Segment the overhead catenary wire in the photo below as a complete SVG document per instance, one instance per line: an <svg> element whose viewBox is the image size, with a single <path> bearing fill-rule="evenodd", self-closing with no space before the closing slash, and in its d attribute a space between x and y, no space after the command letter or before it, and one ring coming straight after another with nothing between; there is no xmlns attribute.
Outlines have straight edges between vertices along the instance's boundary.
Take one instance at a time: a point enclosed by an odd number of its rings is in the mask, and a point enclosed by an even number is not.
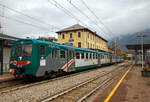
<svg viewBox="0 0 150 102"><path fill-rule="evenodd" d="M105 30L106 28L108 32L114 35L114 34L102 21L90 8L84 1L85 0L80 0L85 7L94 15L98 22L100 22L105 28ZM111 34L111 36L112 36L112 35Z"/></svg>
<svg viewBox="0 0 150 102"><path fill-rule="evenodd" d="M89 29L93 29L92 28L88 26L88 25L83 22L77 17L67 9L60 4L55 0L48 0L49 3L53 5L59 9L72 18L78 22L79 22L83 25L89 28ZM52 1L53 1L53 2L52 3Z"/></svg>
<svg viewBox="0 0 150 102"><path fill-rule="evenodd" d="M40 29L45 30L49 30L49 29L41 27L42 26L32 25L34 24L24 22L17 19L11 18L12 17L7 17L3 15L0 15L0 17L2 17L6 19L10 19L9 20L21 23L34 27Z"/></svg>
<svg viewBox="0 0 150 102"><path fill-rule="evenodd" d="M59 29L59 28L55 26L44 21L36 18L28 15L18 10L14 9L2 4L0 4L0 6L1 6L9 10L24 16L29 18L33 20L42 24L44 24L50 27L55 29ZM3 13L2 17L4 15Z"/></svg>
<svg viewBox="0 0 150 102"><path fill-rule="evenodd" d="M73 5L75 4L70 1L72 0L66 0L76 9L83 15L91 22L97 26L104 34L108 37L107 33L95 22L86 14L75 5Z"/></svg>
<svg viewBox="0 0 150 102"><path fill-rule="evenodd" d="M94 30L86 24L83 22L71 12L60 4L55 0L48 0L49 4L50 3L62 11L69 16L74 19L78 22L79 22L83 25L90 29L90 30L94 31L96 30ZM52 1L53 1L53 2L52 3Z"/></svg>

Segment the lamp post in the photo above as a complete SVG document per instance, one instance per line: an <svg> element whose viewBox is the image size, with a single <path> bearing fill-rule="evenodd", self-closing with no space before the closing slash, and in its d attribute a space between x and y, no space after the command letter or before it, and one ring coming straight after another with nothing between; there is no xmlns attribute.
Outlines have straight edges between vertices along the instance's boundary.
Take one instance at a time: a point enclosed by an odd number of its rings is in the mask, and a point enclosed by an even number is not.
<svg viewBox="0 0 150 102"><path fill-rule="evenodd" d="M115 38L115 64L117 64L117 51L116 44L117 42Z"/></svg>
<svg viewBox="0 0 150 102"><path fill-rule="evenodd" d="M143 60L144 59L143 56L144 58L143 51L144 53L143 49L144 51L143 44L143 38L147 36L145 35L141 35L143 34L136 36L141 38L141 44L142 56L142 70L143 68L143 63L144 65Z"/></svg>

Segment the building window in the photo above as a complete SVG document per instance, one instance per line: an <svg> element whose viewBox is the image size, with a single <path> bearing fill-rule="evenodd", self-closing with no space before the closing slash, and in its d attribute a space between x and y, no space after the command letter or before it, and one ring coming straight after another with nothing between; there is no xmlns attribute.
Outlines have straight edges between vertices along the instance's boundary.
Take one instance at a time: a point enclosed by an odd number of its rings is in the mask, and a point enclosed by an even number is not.
<svg viewBox="0 0 150 102"><path fill-rule="evenodd" d="M81 35L81 32L78 32L78 36L80 39Z"/></svg>
<svg viewBox="0 0 150 102"><path fill-rule="evenodd" d="M65 39L65 35L63 33L62 35L62 39Z"/></svg>
<svg viewBox="0 0 150 102"><path fill-rule="evenodd" d="M73 46L73 43L70 43L71 46Z"/></svg>
<svg viewBox="0 0 150 102"><path fill-rule="evenodd" d="M72 33L70 33L70 38L72 38Z"/></svg>
<svg viewBox="0 0 150 102"><path fill-rule="evenodd" d="M81 48L81 42L78 42L78 47Z"/></svg>

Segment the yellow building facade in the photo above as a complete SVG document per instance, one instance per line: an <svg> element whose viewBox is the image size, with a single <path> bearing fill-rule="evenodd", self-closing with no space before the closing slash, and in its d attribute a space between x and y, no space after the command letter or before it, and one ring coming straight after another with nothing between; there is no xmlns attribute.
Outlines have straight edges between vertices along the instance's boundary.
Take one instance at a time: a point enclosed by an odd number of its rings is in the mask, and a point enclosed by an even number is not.
<svg viewBox="0 0 150 102"><path fill-rule="evenodd" d="M70 27L63 29L57 32L58 36L58 42L64 44L70 44L76 47L84 48L95 49L104 51L108 52L107 40L104 39L98 35L94 32L93 32L87 28L84 27L78 24L74 25Z"/></svg>

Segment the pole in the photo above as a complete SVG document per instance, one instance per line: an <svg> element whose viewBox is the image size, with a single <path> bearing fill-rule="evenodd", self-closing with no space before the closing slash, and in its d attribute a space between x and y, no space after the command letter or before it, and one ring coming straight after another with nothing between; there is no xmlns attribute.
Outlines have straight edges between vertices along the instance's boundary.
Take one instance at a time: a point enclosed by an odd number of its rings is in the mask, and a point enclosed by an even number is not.
<svg viewBox="0 0 150 102"><path fill-rule="evenodd" d="M143 68L143 37L145 36L141 36L141 43L142 55L142 70Z"/></svg>
<svg viewBox="0 0 150 102"><path fill-rule="evenodd" d="M144 48L144 45L143 47L144 40L143 42L144 37L148 36L146 35L141 35L143 34L139 35L136 37L141 37L141 45L142 57L142 70L144 66L144 50L143 52Z"/></svg>
<svg viewBox="0 0 150 102"><path fill-rule="evenodd" d="M115 65L117 63L117 59L116 52L116 38L115 40Z"/></svg>

